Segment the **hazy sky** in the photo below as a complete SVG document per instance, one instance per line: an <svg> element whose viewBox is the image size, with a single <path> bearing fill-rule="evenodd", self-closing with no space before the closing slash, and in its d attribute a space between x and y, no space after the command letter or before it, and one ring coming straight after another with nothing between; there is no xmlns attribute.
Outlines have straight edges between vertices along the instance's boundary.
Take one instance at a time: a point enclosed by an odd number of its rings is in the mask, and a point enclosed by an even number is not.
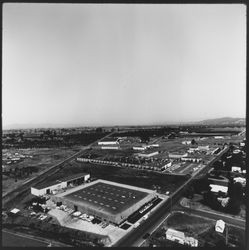
<svg viewBox="0 0 249 250"><path fill-rule="evenodd" d="M2 108L3 126L10 124L35 124L40 123L98 125L156 124L161 123L191 121L228 116L237 117L245 117L246 103L246 6L241 4L210 4L206 5L180 4L176 5L162 4L56 4L4 3L3 8L3 55Z"/></svg>

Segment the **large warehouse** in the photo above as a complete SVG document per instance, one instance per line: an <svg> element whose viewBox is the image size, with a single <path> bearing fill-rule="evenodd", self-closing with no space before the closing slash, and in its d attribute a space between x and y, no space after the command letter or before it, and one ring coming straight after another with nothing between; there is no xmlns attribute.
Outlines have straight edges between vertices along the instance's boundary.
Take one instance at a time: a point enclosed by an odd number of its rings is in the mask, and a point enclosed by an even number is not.
<svg viewBox="0 0 249 250"><path fill-rule="evenodd" d="M31 187L31 194L38 196L41 196L47 194L53 193L53 191L59 190L67 187L71 184L77 184L77 185L81 184L86 181L90 178L90 174L82 173L78 173L80 174L77 174L69 176L56 180L49 181L43 184L43 183L35 185L34 187Z"/></svg>
<svg viewBox="0 0 249 250"><path fill-rule="evenodd" d="M55 203L60 202L68 207L80 212L95 216L97 218L119 225L133 213L143 206L145 204L149 202L157 196L155 191L131 186L108 181L99 179L91 183L74 188L73 190L69 190L63 193L53 196L52 199Z"/></svg>

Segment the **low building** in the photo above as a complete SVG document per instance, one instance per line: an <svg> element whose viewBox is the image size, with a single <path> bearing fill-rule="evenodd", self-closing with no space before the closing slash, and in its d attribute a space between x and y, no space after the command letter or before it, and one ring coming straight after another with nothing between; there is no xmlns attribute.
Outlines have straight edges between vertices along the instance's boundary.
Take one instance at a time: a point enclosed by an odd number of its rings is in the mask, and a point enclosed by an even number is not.
<svg viewBox="0 0 249 250"><path fill-rule="evenodd" d="M213 184L208 185L211 187L211 192L218 193L220 192L224 194L227 194L228 188L227 186L224 186Z"/></svg>
<svg viewBox="0 0 249 250"><path fill-rule="evenodd" d="M183 245L184 245L185 241L185 234L182 232L169 228L166 232L166 239L173 241L174 241Z"/></svg>
<svg viewBox="0 0 249 250"><path fill-rule="evenodd" d="M246 185L246 178L239 177L235 177L233 180L234 182L238 182L241 183L244 188Z"/></svg>
<svg viewBox="0 0 249 250"><path fill-rule="evenodd" d="M119 144L118 139L112 140L109 139L107 140L108 139L100 141L99 140L98 145L118 145Z"/></svg>
<svg viewBox="0 0 249 250"><path fill-rule="evenodd" d="M209 149L209 145L204 145L206 146L198 146L198 150L201 151L208 151Z"/></svg>
<svg viewBox="0 0 249 250"><path fill-rule="evenodd" d="M198 163L201 162L202 158L190 157L184 157L180 159L183 161L190 162L194 162Z"/></svg>
<svg viewBox="0 0 249 250"><path fill-rule="evenodd" d="M185 145L190 145L191 143L191 141L182 141L182 144Z"/></svg>
<svg viewBox="0 0 249 250"><path fill-rule="evenodd" d="M218 232L223 233L225 228L225 222L222 220L217 220L215 227L215 231Z"/></svg>
<svg viewBox="0 0 249 250"><path fill-rule="evenodd" d="M163 166L161 168L162 171L167 169L168 168L172 166L172 162L170 161L168 162Z"/></svg>
<svg viewBox="0 0 249 250"><path fill-rule="evenodd" d="M192 247L198 247L198 240L192 237L186 237L185 240L185 244L186 244Z"/></svg>
<svg viewBox="0 0 249 250"><path fill-rule="evenodd" d="M197 247L198 245L198 240L192 237L186 237L184 233L170 228L166 231L166 239L179 243L183 245L188 245L193 247Z"/></svg>
<svg viewBox="0 0 249 250"><path fill-rule="evenodd" d="M68 190L65 192L52 196L51 199L56 203L60 203L75 211L79 211L86 214L91 215L100 220L104 220L108 222L116 225L120 225L131 215L140 209L145 205L150 202L156 199L157 195L156 191L132 186L113 182L99 179L90 183Z"/></svg>
<svg viewBox="0 0 249 250"><path fill-rule="evenodd" d="M52 181L44 184L39 184L33 187L31 187L31 194L35 195L36 196L40 196L53 193L54 192L58 190L64 189L73 184L80 184L86 181L90 178L90 174L82 173L78 174L77 174L67 177L57 180Z"/></svg>
<svg viewBox="0 0 249 250"><path fill-rule="evenodd" d="M214 136L215 139L224 139L224 137L222 136Z"/></svg>
<svg viewBox="0 0 249 250"><path fill-rule="evenodd" d="M231 170L232 172L236 172L241 173L241 167L233 166L232 166Z"/></svg>
<svg viewBox="0 0 249 250"><path fill-rule="evenodd" d="M168 156L170 159L180 159L184 157L187 157L188 155L188 153L169 153Z"/></svg>
<svg viewBox="0 0 249 250"><path fill-rule="evenodd" d="M155 152L150 152L138 153L137 156L145 158L148 158L159 154L159 152L157 151L153 151Z"/></svg>
<svg viewBox="0 0 249 250"><path fill-rule="evenodd" d="M188 153L196 153L194 152L199 151L199 148L197 147L191 147L188 149Z"/></svg>
<svg viewBox="0 0 249 250"><path fill-rule="evenodd" d="M121 148L118 146L102 146L101 149L104 150L118 150Z"/></svg>
<svg viewBox="0 0 249 250"><path fill-rule="evenodd" d="M222 207L226 207L227 206L230 199L229 197L224 198L218 197L217 200L221 203Z"/></svg>
<svg viewBox="0 0 249 250"><path fill-rule="evenodd" d="M134 150L143 151L147 149L147 147L145 146L134 146L132 149Z"/></svg>

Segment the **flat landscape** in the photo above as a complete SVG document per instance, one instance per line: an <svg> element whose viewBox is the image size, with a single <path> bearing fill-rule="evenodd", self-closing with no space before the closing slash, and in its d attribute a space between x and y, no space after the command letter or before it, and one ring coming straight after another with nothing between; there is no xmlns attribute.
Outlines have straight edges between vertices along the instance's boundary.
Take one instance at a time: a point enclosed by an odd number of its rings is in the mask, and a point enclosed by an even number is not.
<svg viewBox="0 0 249 250"><path fill-rule="evenodd" d="M31 157L33 158L27 157L22 161L11 165L11 168L16 169L14 168L20 169L30 167L32 172L29 176L15 177L13 174L3 175L2 186L2 193L3 195L8 192L16 188L21 185L25 182L32 178L36 177L41 172L61 161L78 151L81 148L77 147L71 148L50 148L42 149L38 148L30 149L6 149L1 152L4 153L7 151L13 154L17 152Z"/></svg>
<svg viewBox="0 0 249 250"><path fill-rule="evenodd" d="M54 175L48 178L54 180L62 177L68 175L79 173L90 173L91 177L98 179L103 179L111 181L139 187L153 190L157 189L158 192L164 194L168 191L171 192L175 191L176 189L186 181L188 177L184 176L179 176L163 174L154 172L150 172L142 170L109 166L100 165L88 163L82 163L75 161L70 164Z"/></svg>

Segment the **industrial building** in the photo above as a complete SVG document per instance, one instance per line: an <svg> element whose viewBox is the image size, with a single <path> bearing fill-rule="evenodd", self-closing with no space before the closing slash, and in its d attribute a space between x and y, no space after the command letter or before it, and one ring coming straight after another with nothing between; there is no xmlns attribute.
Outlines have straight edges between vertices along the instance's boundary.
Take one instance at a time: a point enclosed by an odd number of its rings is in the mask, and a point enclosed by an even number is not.
<svg viewBox="0 0 249 250"><path fill-rule="evenodd" d="M107 221L114 224L119 225L125 220L132 214L138 210L144 205L157 197L156 192L152 190L145 189L117 183L99 179L95 181L53 196L52 199L54 202L63 204L75 211L78 211L92 215L96 218Z"/></svg>
<svg viewBox="0 0 249 250"><path fill-rule="evenodd" d="M208 185L211 187L211 192L215 193L219 193L220 192L224 194L227 194L228 188L229 187L225 186L217 185L213 184Z"/></svg>
<svg viewBox="0 0 249 250"><path fill-rule="evenodd" d="M101 149L104 150L120 150L120 147L118 146L101 146Z"/></svg>
<svg viewBox="0 0 249 250"><path fill-rule="evenodd" d="M82 173L78 174L77 174L66 177L58 180L54 180L49 182L47 182L44 184L40 184L36 185L33 187L31 187L31 194L35 195L36 196L41 196L46 194L50 194L62 189L69 187L67 186L78 184L76 185L82 184L82 183L87 181L90 177L90 174Z"/></svg>
<svg viewBox="0 0 249 250"><path fill-rule="evenodd" d="M118 145L119 143L118 139L114 139L112 140L108 139L104 139L104 140L98 142L98 145Z"/></svg>
<svg viewBox="0 0 249 250"><path fill-rule="evenodd" d="M188 153L183 152L185 153L179 153L175 152L173 153L169 153L168 156L170 159L180 159L184 157L187 157L188 155Z"/></svg>
<svg viewBox="0 0 249 250"><path fill-rule="evenodd" d="M159 153L158 151L146 151L148 152L138 153L136 154L137 156L147 158L160 154Z"/></svg>

